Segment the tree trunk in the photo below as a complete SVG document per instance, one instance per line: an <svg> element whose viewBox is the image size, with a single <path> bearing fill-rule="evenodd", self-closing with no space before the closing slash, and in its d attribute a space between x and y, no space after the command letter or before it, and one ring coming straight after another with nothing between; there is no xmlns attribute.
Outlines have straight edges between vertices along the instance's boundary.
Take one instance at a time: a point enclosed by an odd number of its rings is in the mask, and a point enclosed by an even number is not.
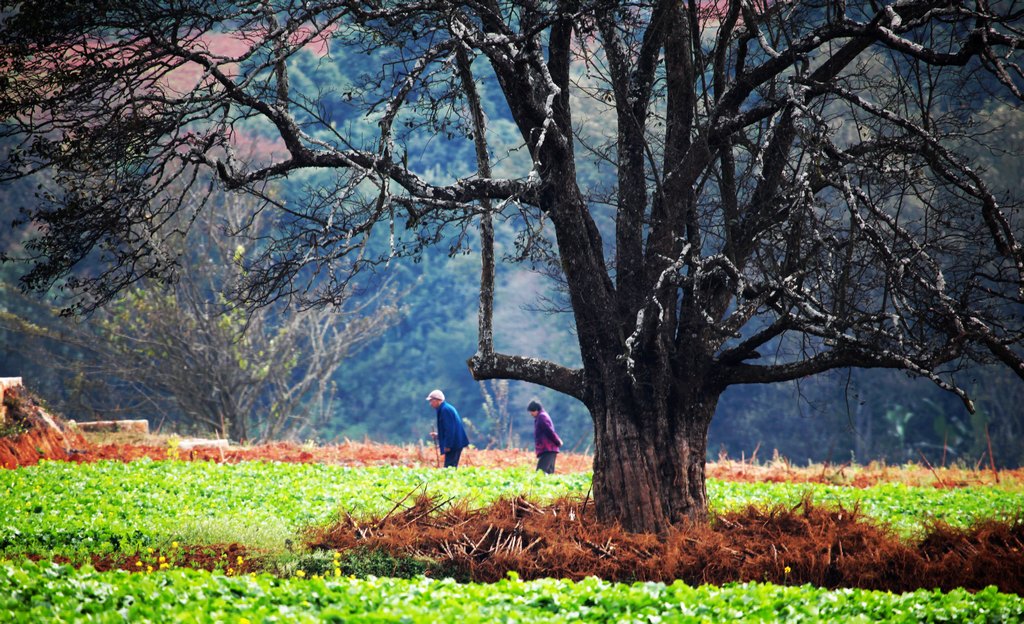
<svg viewBox="0 0 1024 624"><path fill-rule="evenodd" d="M708 428L720 394L702 389L665 393L652 386L647 396L638 397L636 384L629 393L607 393L603 407L591 410L595 425L595 449L593 483L594 498L599 521L618 522L627 530L633 532L662 533L684 519L703 521L707 519L706 456Z"/></svg>

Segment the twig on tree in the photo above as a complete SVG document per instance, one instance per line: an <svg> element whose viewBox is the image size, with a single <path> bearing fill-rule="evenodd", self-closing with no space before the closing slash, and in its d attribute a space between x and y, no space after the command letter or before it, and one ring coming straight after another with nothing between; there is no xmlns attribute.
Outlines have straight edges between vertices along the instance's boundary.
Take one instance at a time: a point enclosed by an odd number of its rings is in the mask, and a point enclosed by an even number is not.
<svg viewBox="0 0 1024 624"><path fill-rule="evenodd" d="M947 487L939 475L920 449L918 449L919 455L921 456L922 460L936 478L940 486L944 488Z"/></svg>
<svg viewBox="0 0 1024 624"><path fill-rule="evenodd" d="M985 430L989 457L990 461L990 465L992 470L997 484L1000 482L999 474L994 461L994 456L992 450L991 438L989 434L988 424L986 422Z"/></svg>

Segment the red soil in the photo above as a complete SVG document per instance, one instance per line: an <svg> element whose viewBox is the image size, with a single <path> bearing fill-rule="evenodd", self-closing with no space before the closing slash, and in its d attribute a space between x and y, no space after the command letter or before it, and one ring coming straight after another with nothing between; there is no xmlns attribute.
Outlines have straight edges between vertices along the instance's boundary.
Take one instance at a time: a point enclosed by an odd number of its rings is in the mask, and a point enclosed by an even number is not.
<svg viewBox="0 0 1024 624"><path fill-rule="evenodd" d="M412 444L404 445L392 445L369 442L346 441L340 444L318 445L301 444L290 442L274 442L250 446L232 446L227 449L201 446L175 452L171 445L110 443L91 445L84 452L76 454L72 461L82 462L104 460L130 461L146 457L156 460L175 455L180 459L235 463L244 461L311 462L357 466L392 465L415 467L438 467L438 455L433 447ZM536 457L530 452L518 449L508 450L490 450L470 449L463 453L460 465L498 468L522 466L532 467L536 466ZM561 452L557 461L558 472L579 472L591 469L592 458L588 455Z"/></svg>
<svg viewBox="0 0 1024 624"><path fill-rule="evenodd" d="M356 466L395 465L414 467L438 467L438 457L433 447L413 444L400 445L347 441L338 444L314 445L289 442L274 442L249 446L232 446L226 449L203 447L175 451L170 443L93 443L83 440L69 453L53 456L23 451L24 463L8 464L0 447L0 466L9 467L34 463L44 457L80 462L107 460L131 461L144 458L159 460L174 456L178 459L230 463L246 461L311 462ZM949 467L871 465L866 466L824 465L813 467L795 467L782 459L763 465L721 458L707 464L707 476L718 480L742 482L773 482L826 483L856 487L868 487L884 482L898 481L910 485L945 488L998 483L1024 483L1024 469L991 471ZM537 464L534 454L527 450L470 449L464 452L460 465L495 468L518 467L532 468ZM557 459L557 472L568 473L589 471L592 467L592 455L562 452ZM31 447L31 441L22 444Z"/></svg>
<svg viewBox="0 0 1024 624"><path fill-rule="evenodd" d="M133 554L91 554L88 562L98 571L106 571L114 569L147 573L169 568L186 568L219 571L232 575L240 575L265 571L266 565L265 556L258 553L254 554L242 545L235 543L223 545L175 545L166 550L143 550ZM46 559L61 563L71 563L77 565L85 562L81 557L73 558L61 555L46 557L39 555L30 555L29 558L35 560Z"/></svg>
<svg viewBox="0 0 1024 624"><path fill-rule="evenodd" d="M0 433L0 467L11 468L38 463L41 459L74 460L77 449L87 447L88 443L82 435L70 428L60 419L49 415L36 399L20 385L7 389L3 394L3 405L6 409L0 424L7 435Z"/></svg>

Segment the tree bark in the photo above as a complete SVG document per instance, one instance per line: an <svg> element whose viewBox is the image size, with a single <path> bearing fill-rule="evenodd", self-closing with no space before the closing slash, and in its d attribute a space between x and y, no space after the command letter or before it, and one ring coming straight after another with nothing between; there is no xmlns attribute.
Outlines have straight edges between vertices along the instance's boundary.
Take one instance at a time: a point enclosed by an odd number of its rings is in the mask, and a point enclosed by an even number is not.
<svg viewBox="0 0 1024 624"><path fill-rule="evenodd" d="M595 450L593 474L593 490L598 518L603 522L617 522L630 531L662 534L683 520L702 521L707 519L706 454L708 428L719 397L719 392L699 387L687 389L681 382L671 382L672 389L668 394L653 386L634 386L609 393L601 406L591 408L595 426Z"/></svg>

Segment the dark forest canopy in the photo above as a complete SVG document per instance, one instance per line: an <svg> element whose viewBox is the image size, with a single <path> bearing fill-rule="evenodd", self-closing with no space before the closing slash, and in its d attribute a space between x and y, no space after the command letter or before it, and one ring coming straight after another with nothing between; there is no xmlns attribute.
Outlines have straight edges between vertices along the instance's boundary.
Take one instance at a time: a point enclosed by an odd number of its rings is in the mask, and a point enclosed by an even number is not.
<svg viewBox="0 0 1024 624"><path fill-rule="evenodd" d="M24 283L40 291L64 283L86 308L103 303L139 277L170 278L178 264L158 252L186 203L169 189L207 184L262 197L278 219L276 235L265 239L238 295L253 305L285 298L304 304L328 304L344 293L355 273L478 229L483 262L478 350L468 363L475 378L526 380L579 399L593 416L595 436L594 495L600 517L651 532L706 513L705 460L708 428L723 391L735 386L784 382L848 367L903 370L928 379L974 406L954 375L967 360L1001 363L1024 380L1021 351L1024 268L1019 197L989 181L968 155L999 143L999 128L982 133L984 115L1008 110L1016 123L1021 93L1021 7L1015 2L610 2L261 2L249 3L25 2L6 5L0 41L4 51L3 137L13 141L0 181L49 169L54 185L26 215L40 231L27 247L34 264ZM519 234L512 258L538 263L562 286L578 338L580 367L502 352L493 348L493 222L514 224ZM293 68L311 58L345 76L337 86L298 80ZM436 140L458 158L448 169L418 170L416 153ZM87 259L106 270L88 275L77 270Z"/></svg>

